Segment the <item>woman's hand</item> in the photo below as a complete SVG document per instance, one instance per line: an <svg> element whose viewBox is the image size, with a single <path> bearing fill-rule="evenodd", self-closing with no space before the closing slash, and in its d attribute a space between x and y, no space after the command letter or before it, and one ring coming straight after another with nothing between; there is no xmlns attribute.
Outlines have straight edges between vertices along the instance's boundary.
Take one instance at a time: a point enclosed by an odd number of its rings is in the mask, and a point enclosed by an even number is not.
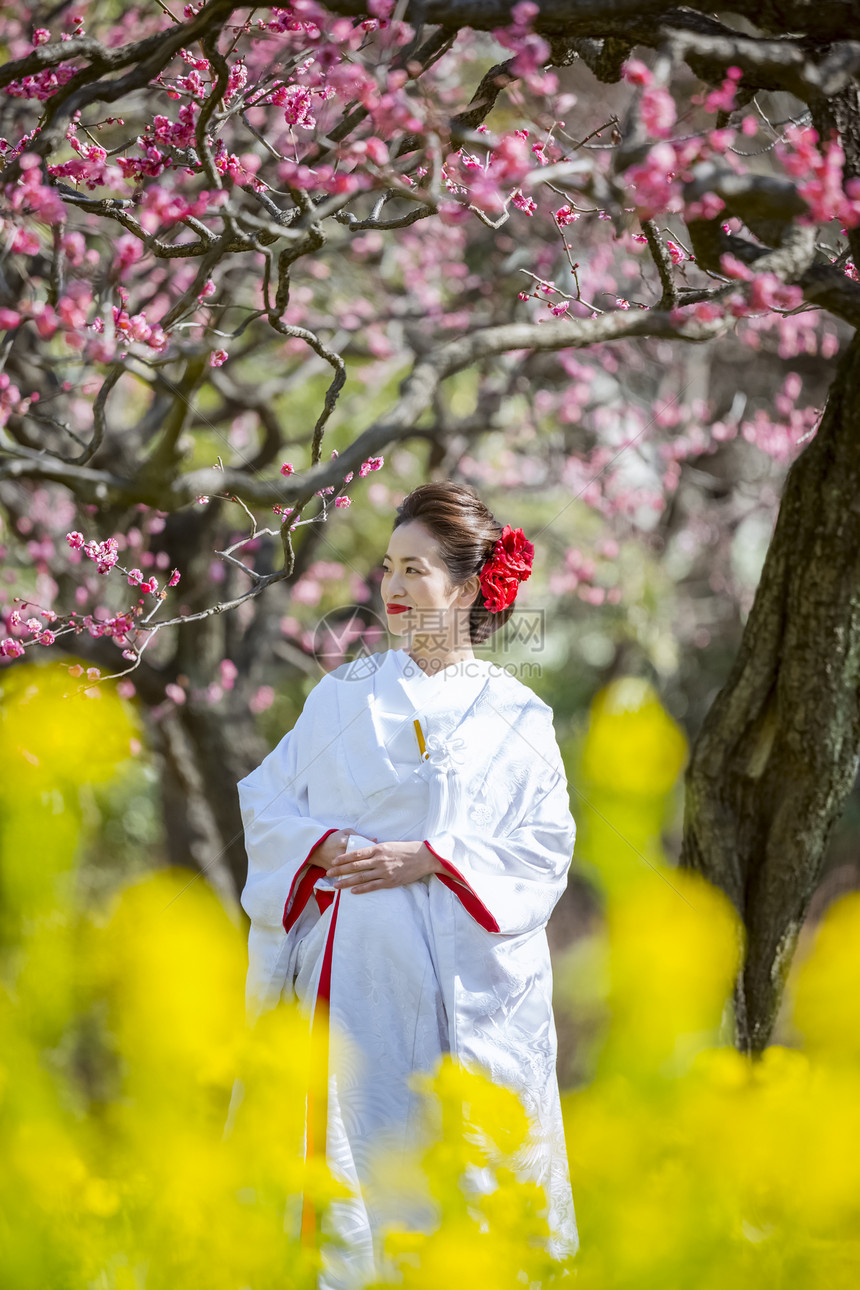
<svg viewBox="0 0 860 1290"><path fill-rule="evenodd" d="M442 872L443 868L437 859L422 841L381 842L349 852L329 867L328 872L336 887L359 893L405 885L431 873Z"/></svg>
<svg viewBox="0 0 860 1290"><path fill-rule="evenodd" d="M308 857L308 862L321 867L328 872L334 862L344 856L349 835L358 832L353 827L347 827L330 834L324 841L316 846Z"/></svg>

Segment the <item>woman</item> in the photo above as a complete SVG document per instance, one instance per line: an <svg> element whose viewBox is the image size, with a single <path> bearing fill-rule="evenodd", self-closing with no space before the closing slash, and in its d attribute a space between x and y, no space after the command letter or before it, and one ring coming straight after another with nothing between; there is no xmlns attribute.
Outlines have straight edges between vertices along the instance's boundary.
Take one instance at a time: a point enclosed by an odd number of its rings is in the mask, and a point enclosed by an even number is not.
<svg viewBox="0 0 860 1290"><path fill-rule="evenodd" d="M333 1203L327 1222L345 1241L342 1257L331 1251L321 1286L335 1290L378 1274L381 1223L392 1220L392 1197L383 1197L372 1163L375 1151L414 1151L421 1131L421 1100L408 1083L413 1071L432 1071L445 1052L520 1094L536 1126L524 1173L546 1188L552 1254L562 1258L578 1248L555 1066L556 1046L546 922L565 886L576 832L550 707L510 674L475 656L472 648L510 617L519 582L529 577L534 549L520 530L502 529L472 490L445 481L416 487L399 507L383 567L381 591L390 632L406 646L344 664L323 677L308 697L294 728L238 787L250 867L241 902L251 919L247 1000L252 1013L294 996L313 1018L315 1039L329 1045L329 1088L326 1106L308 1106L307 1151L326 1151L332 1171L354 1187L356 1199ZM301 1231L313 1235L317 1216L305 1204Z"/></svg>

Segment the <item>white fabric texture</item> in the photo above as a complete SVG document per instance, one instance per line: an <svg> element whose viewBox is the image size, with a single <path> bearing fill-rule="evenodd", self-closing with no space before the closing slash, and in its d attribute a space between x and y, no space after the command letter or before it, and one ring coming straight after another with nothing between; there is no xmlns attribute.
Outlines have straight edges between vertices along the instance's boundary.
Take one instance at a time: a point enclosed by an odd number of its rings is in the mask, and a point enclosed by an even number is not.
<svg viewBox="0 0 860 1290"><path fill-rule="evenodd" d="M406 1082L413 1071L432 1071L444 1052L520 1094L535 1129L516 1169L544 1186L549 1202L550 1252L559 1259L577 1252L578 1240L556 1076L556 1037L546 923L566 884L576 831L550 707L521 682L487 660L471 659L429 676L400 648L347 663L324 676L311 692L294 727L238 786L249 867L241 902L251 920L246 998L250 1017L293 997L312 1016L333 916L330 998L331 1038L326 1156L334 1173L361 1191L361 1199L334 1202L327 1229L346 1242L341 1252L330 1249L320 1290L352 1290L381 1272L381 1225L392 1222L433 1230L433 1218L385 1183L387 1165L373 1168L378 1151L413 1153L432 1129L422 1118L422 1101ZM378 841L424 840L452 870L397 887L362 893L335 889L326 875L316 879L315 890L337 892L322 913L315 898L299 899L309 851L328 829L356 828L346 847L351 851ZM419 719L428 755L422 759L413 721Z"/></svg>

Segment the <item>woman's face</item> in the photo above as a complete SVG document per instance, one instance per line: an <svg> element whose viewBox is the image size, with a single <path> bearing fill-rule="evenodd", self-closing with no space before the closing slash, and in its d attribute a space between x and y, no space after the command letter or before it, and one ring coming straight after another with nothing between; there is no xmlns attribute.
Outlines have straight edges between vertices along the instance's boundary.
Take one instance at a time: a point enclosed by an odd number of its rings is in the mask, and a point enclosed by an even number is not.
<svg viewBox="0 0 860 1290"><path fill-rule="evenodd" d="M451 588L447 569L439 553L438 541L420 521L412 521L398 526L392 533L383 562L381 593L389 631L394 635L423 636L440 636L440 642L449 643L456 626L457 615L465 616L465 642L469 640L468 613L480 589L479 577L475 574L462 589Z"/></svg>

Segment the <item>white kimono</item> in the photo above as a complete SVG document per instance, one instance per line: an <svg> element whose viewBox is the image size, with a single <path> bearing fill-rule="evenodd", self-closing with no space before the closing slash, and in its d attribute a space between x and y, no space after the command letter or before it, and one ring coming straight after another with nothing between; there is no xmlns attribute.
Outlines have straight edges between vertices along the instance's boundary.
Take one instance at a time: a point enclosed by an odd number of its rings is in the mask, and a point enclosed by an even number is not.
<svg viewBox="0 0 860 1290"><path fill-rule="evenodd" d="M411 1222L374 1187L373 1152L383 1147L406 1152L419 1146L422 1100L406 1083L412 1071L432 1071L444 1052L519 1094L535 1125L522 1175L543 1185L549 1202L550 1253L559 1259L576 1252L578 1241L559 1099L551 968L545 925L566 884L576 831L550 707L518 680L488 660L470 659L428 676L401 647L350 662L321 677L292 730L238 787L250 870L240 901L251 920L246 998L250 1017L293 997L312 1016L318 999L327 999L331 1026L328 1103L323 1112L325 1150L331 1170L361 1193L353 1200L332 1203L328 1229L345 1238L346 1254L330 1253L320 1285L325 1290L354 1287L380 1273L380 1225ZM347 851L384 841L425 840L447 870L401 886L360 893L339 889L307 857L331 830L353 827ZM416 718L426 747L422 755Z"/></svg>

